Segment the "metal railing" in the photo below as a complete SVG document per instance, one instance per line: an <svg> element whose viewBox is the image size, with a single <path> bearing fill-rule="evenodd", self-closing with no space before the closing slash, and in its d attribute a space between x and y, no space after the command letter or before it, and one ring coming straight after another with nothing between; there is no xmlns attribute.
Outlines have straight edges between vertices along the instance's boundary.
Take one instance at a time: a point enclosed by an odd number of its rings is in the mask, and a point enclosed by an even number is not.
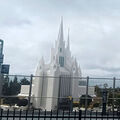
<svg viewBox="0 0 120 120"><path fill-rule="evenodd" d="M41 120L39 119L49 120L47 119L54 120L60 120L58 119L67 120L65 119L71 120L69 119L74 120L80 120L85 119L83 120L88 119L97 120L97 119L101 120L106 119L106 120L117 119L119 120L120 118L120 113L119 111L115 112L108 112L105 114L104 114L101 112L96 111L96 112L91 111L87 112L87 113L86 115L86 111L80 111L82 110L76 111L61 111L57 110L57 111L50 110L52 111L41 111L40 109L38 110L31 110L21 111L23 110L18 111L14 109L13 111L8 111L10 110L5 111L1 109L0 110L0 120L6 120L4 119L9 120L7 119L20 120L25 119L27 120L32 119L32 120L36 119Z"/></svg>
<svg viewBox="0 0 120 120"><path fill-rule="evenodd" d="M31 111L27 110L25 111L19 110L21 111L15 111L17 110L11 111L7 110L7 111L0 110L0 120L2 120L3 117L3 119L5 118L7 119L12 118L13 120L17 119L21 120L22 119L29 119L31 118L32 120L36 118L39 119L37 120L43 119L45 120L49 118L50 120L54 119L58 120L58 119L62 118L62 120L67 119L65 118L71 119L75 119L73 120L78 119L80 120L81 118L81 111L78 112L74 111L76 112L66 111L56 111L56 112L52 110L51 111L47 111L46 110L44 111L39 110L41 109L37 110L34 110L34 109Z"/></svg>

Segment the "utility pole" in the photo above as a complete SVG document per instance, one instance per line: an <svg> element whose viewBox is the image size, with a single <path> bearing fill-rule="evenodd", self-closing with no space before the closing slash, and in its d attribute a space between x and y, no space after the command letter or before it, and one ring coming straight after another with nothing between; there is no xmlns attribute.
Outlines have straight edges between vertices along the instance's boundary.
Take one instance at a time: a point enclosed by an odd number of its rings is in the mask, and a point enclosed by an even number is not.
<svg viewBox="0 0 120 120"><path fill-rule="evenodd" d="M0 106L1 104L1 100L2 92L3 80L3 76L1 72L3 60L3 55L4 57L3 52L3 40L0 39Z"/></svg>
<svg viewBox="0 0 120 120"><path fill-rule="evenodd" d="M28 109L30 109L31 105L31 99L32 89L32 85L33 75L31 73L30 80L30 86L29 91L28 104Z"/></svg>
<svg viewBox="0 0 120 120"><path fill-rule="evenodd" d="M3 79L3 77L1 73L2 66L4 54L3 56L3 42L4 44L3 40L0 39L0 98L1 100L2 91Z"/></svg>
<svg viewBox="0 0 120 120"><path fill-rule="evenodd" d="M106 115L106 111L107 99L107 87L106 89L107 85L108 84L104 84L104 88L102 92L102 114L105 115Z"/></svg>
<svg viewBox="0 0 120 120"><path fill-rule="evenodd" d="M85 112L87 112L88 102L88 92L89 80L89 76L87 76L86 88L86 92L85 101Z"/></svg>

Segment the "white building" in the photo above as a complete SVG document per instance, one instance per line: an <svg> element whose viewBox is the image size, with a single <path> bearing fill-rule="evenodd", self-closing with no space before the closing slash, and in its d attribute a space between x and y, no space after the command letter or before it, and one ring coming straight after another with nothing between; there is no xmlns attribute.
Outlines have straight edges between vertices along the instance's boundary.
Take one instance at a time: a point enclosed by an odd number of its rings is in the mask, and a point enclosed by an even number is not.
<svg viewBox="0 0 120 120"><path fill-rule="evenodd" d="M49 110L56 108L58 105L58 98L71 96L74 98L78 98L79 96L78 90L79 88L78 83L79 79L73 77L81 77L81 70L76 60L76 58L72 57L70 49L69 37L69 33L68 35L67 44L65 44L63 32L63 22L61 19L61 22L59 30L58 38L55 42L55 48L52 48L51 51L51 60L49 64L45 64L43 56L42 59L40 61L36 71L36 76L42 76L40 77L35 77L33 80L33 95L34 97L33 102L33 106L36 108L43 108Z"/></svg>
<svg viewBox="0 0 120 120"><path fill-rule="evenodd" d="M86 86L79 86L78 92L79 96L80 98L81 96L86 94ZM92 97L96 97L95 92L95 87L93 86L89 86L88 89L88 95L90 95Z"/></svg>

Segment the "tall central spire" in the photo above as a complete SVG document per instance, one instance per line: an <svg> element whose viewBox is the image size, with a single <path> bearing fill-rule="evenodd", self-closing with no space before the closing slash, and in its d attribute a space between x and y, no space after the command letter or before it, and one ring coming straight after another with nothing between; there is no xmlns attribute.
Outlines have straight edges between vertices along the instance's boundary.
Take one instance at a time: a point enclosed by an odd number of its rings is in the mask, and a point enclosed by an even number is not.
<svg viewBox="0 0 120 120"><path fill-rule="evenodd" d="M59 30L58 39L59 44L63 42L64 38L63 31L63 17L61 17L61 21Z"/></svg>
<svg viewBox="0 0 120 120"><path fill-rule="evenodd" d="M69 37L69 27L68 29L68 34L67 45L67 49L70 50L70 46Z"/></svg>

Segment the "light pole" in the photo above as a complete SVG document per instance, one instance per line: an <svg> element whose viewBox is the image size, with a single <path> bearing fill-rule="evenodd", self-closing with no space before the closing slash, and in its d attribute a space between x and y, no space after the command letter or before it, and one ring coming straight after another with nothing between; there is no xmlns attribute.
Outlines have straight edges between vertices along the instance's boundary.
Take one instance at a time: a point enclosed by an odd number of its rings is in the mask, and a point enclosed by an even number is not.
<svg viewBox="0 0 120 120"><path fill-rule="evenodd" d="M3 81L3 77L1 73L2 66L3 60L3 42L4 44L3 40L0 39L0 106L1 104L1 99L2 91Z"/></svg>
<svg viewBox="0 0 120 120"><path fill-rule="evenodd" d="M3 60L3 42L4 44L3 40L0 39L0 97L2 93L2 76L1 72Z"/></svg>
<svg viewBox="0 0 120 120"><path fill-rule="evenodd" d="M102 98L102 104L103 104L102 108L102 112L105 116L106 115L106 111L107 99L107 91L106 87L109 85L105 84L104 85L103 84L104 88L102 92L103 97Z"/></svg>

